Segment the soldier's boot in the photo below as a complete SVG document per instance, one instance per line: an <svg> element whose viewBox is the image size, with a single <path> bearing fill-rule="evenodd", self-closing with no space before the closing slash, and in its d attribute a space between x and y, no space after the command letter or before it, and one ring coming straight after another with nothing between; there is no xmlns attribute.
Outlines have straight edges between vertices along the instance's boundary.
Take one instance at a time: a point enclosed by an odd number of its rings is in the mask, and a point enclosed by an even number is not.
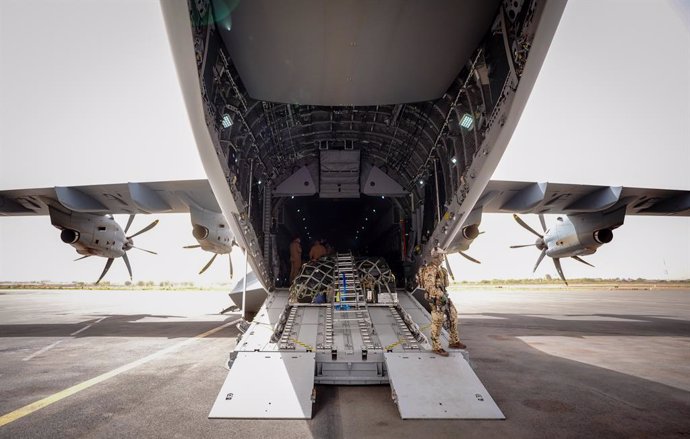
<svg viewBox="0 0 690 439"><path fill-rule="evenodd" d="M452 343L449 344L449 348L456 349L466 349L466 345L463 343L459 341L458 342Z"/></svg>
<svg viewBox="0 0 690 439"><path fill-rule="evenodd" d="M441 348L431 351L434 353L440 356L447 357L449 356L449 353L443 349Z"/></svg>

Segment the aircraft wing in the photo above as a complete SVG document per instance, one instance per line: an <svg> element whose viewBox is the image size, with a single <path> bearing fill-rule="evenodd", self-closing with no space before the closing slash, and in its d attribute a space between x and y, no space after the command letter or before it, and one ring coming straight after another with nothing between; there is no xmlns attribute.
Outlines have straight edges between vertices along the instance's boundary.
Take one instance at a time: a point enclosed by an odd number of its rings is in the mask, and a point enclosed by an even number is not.
<svg viewBox="0 0 690 439"><path fill-rule="evenodd" d="M195 205L211 211L220 212L217 201L207 180L188 180L184 181L173 181L76 186L66 186L46 188L8 190L0 191L0 216L19 216L48 215L48 205L63 206L72 211L100 214L172 213L189 212L189 205Z"/></svg>
<svg viewBox="0 0 690 439"><path fill-rule="evenodd" d="M626 215L659 215L690 216L690 191L625 187L619 186L605 186L507 181L497 181L491 180L475 206L482 207L482 213L506 213L510 212L544 214L573 214L613 210L626 205Z"/></svg>

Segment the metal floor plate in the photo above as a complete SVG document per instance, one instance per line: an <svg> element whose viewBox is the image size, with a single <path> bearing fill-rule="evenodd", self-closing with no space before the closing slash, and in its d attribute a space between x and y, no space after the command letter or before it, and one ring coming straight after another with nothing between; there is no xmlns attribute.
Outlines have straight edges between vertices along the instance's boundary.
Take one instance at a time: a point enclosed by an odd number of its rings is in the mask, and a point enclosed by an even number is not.
<svg viewBox="0 0 690 439"><path fill-rule="evenodd" d="M312 419L312 391L314 386L315 352L282 353L278 352L239 352L211 410L208 418L305 419Z"/></svg>
<svg viewBox="0 0 690 439"><path fill-rule="evenodd" d="M419 353L385 353L384 356L390 379L391 386L396 395L399 412L403 419L506 419L460 352L453 352L450 357L444 358L428 352Z"/></svg>

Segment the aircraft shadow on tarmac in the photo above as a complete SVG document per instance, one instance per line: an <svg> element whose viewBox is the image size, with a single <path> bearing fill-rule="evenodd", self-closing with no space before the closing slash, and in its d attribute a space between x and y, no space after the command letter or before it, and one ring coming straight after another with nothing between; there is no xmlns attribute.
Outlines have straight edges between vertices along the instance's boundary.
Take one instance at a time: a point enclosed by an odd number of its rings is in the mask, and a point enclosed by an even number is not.
<svg viewBox="0 0 690 439"><path fill-rule="evenodd" d="M190 319L190 321L179 321L180 316L144 314L134 314L130 315L95 315L91 318L78 323L49 323L0 325L0 338L5 337L68 337L86 325L93 324L89 329L72 336L75 338L92 337L164 337L169 339L194 337L210 329L237 319L240 314L229 314L223 321L201 321ZM233 325L226 329L207 336L209 338L232 338L237 336L239 332ZM148 318L161 319L175 319L168 322L164 321L148 322L144 320ZM96 324L99 319L107 317Z"/></svg>

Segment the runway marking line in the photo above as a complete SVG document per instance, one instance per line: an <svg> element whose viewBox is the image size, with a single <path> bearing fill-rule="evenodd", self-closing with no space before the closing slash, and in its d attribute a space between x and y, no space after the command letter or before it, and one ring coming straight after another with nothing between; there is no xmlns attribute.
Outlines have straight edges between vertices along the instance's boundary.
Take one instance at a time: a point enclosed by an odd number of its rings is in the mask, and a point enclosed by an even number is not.
<svg viewBox="0 0 690 439"><path fill-rule="evenodd" d="M30 355L22 359L22 361L29 361L35 357L51 349L56 346L64 340L61 339L49 345Z"/></svg>
<svg viewBox="0 0 690 439"><path fill-rule="evenodd" d="M192 338L187 339L142 358L124 365L120 367L68 388L6 414L0 417L0 427L1 427L61 400L135 368L161 356L176 350L193 342L199 339L204 338L243 320L240 318L209 330Z"/></svg>
<svg viewBox="0 0 690 439"><path fill-rule="evenodd" d="M22 359L22 361L29 361L39 355L46 352L61 343L65 339L61 339L45 347L34 353ZM70 336L74 336L88 329L94 325L104 320L108 316L105 316L90 324L70 334Z"/></svg>
<svg viewBox="0 0 690 439"><path fill-rule="evenodd" d="M70 336L74 336L88 329L94 325L100 322L106 318L108 316L105 316L97 320L93 323L89 324L86 326L70 334Z"/></svg>

